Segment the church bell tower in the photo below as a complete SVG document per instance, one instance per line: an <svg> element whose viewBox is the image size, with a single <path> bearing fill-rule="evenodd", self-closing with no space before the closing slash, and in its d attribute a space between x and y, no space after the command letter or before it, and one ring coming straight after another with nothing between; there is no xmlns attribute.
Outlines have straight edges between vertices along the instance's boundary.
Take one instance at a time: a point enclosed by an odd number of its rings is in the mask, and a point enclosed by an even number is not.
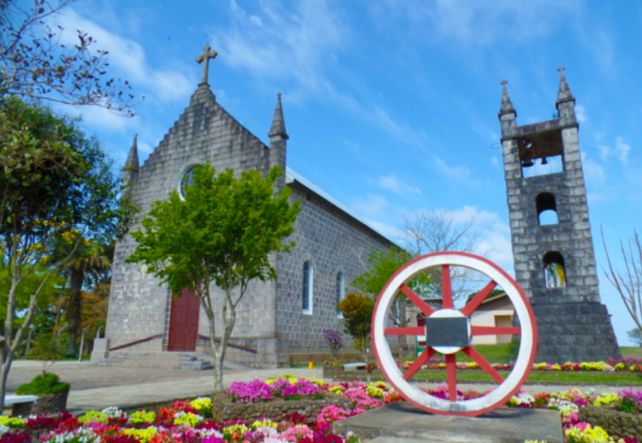
<svg viewBox="0 0 642 443"><path fill-rule="evenodd" d="M509 97L504 80L499 120L501 125L503 157L516 279L531 302L536 318L539 332L537 362L597 361L621 356L606 307L601 303L580 150L574 98L565 79L564 70L560 68L560 82L556 104L557 112L552 120L518 126L516 120L517 114Z"/></svg>

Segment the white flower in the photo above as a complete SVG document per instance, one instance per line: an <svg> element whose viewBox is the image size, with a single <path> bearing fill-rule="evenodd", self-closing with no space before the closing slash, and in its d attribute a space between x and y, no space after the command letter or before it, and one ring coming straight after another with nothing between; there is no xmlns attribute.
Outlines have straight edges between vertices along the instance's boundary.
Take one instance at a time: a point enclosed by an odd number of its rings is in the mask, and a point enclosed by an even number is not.
<svg viewBox="0 0 642 443"><path fill-rule="evenodd" d="M223 438L223 434L217 430L213 429L197 429L196 431L203 439L212 436L219 438Z"/></svg>
<svg viewBox="0 0 642 443"><path fill-rule="evenodd" d="M123 414L122 410L115 406L111 406L104 408L101 412L111 418L119 418Z"/></svg>

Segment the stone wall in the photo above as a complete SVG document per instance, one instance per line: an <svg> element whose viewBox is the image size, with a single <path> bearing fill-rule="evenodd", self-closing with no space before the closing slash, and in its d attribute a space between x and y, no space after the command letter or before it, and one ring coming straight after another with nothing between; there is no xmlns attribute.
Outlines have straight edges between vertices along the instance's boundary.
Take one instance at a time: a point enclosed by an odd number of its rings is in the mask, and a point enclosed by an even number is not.
<svg viewBox="0 0 642 443"><path fill-rule="evenodd" d="M389 248L391 243L380 235L342 211L328 204L311 190L297 183L290 183L293 190L292 198L301 201L301 211L296 222L296 230L291 239L297 243L291 254L281 254L277 263L279 279L277 283L276 326L276 333L279 340L278 354L309 352L327 352L328 348L322 334L322 330L328 328L343 330L342 320L336 307L337 299L337 274L342 271L344 277L346 294L355 290L350 284L354 279L363 273L372 247L379 251ZM312 314L302 313L303 267L306 261L311 262L313 269L313 283ZM346 347L351 348L350 337L346 335Z"/></svg>
<svg viewBox="0 0 642 443"><path fill-rule="evenodd" d="M213 407L213 419L218 423L229 420L236 419L241 420L249 424L257 420L268 418L276 422L284 420L286 416L298 413L306 417L310 423L316 420L317 416L325 406L332 405L348 409L352 403L350 400L329 392L324 393L324 398L316 400L312 399L290 400L277 399L265 402L255 403L235 403L230 400L228 394L224 392L213 393L212 399Z"/></svg>
<svg viewBox="0 0 642 443"><path fill-rule="evenodd" d="M611 407L601 406L602 407L591 406L587 406L580 409L579 416L579 420L583 422L589 422L593 427L599 426L605 430L611 437L620 438L632 437L638 441L642 441L642 416L639 414L635 414L618 411Z"/></svg>

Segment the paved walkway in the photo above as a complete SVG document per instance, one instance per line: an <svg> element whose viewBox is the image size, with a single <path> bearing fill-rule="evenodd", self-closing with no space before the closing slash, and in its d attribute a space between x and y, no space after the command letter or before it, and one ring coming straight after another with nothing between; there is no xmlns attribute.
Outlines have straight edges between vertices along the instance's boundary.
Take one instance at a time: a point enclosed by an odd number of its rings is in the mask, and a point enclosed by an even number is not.
<svg viewBox="0 0 642 443"><path fill-rule="evenodd" d="M118 406L124 409L140 405L211 394L213 387L213 371L186 371L148 368L112 367L94 366L86 362L58 362L48 371L58 374L60 379L71 384L71 389L68 400L68 410L72 413L81 413L90 410L99 410L108 406ZM224 385L228 388L233 381L250 381L257 378L265 380L271 377L287 374L298 376L322 379L322 368L306 369L301 368L255 369L237 366L233 369L229 368L224 370ZM42 371L42 363L34 361L15 361L8 378L8 392L12 393L20 385L28 382ZM528 393L555 392L567 390L573 386L528 385L524 387ZM614 392L621 389L613 386L592 386L596 392ZM485 390L493 385L459 385L458 389L468 389ZM435 388L436 384L427 386Z"/></svg>

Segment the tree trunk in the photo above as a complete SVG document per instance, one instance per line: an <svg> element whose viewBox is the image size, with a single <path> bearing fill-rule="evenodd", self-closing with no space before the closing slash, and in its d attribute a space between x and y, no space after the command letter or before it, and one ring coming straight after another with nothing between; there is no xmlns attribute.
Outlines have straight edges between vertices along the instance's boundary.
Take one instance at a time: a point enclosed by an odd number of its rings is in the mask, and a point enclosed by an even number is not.
<svg viewBox="0 0 642 443"><path fill-rule="evenodd" d="M5 341L2 350L2 361L0 373L1 381L0 388L0 411L4 410L4 400L6 393L6 389L7 381L13 359L13 354L8 346Z"/></svg>
<svg viewBox="0 0 642 443"><path fill-rule="evenodd" d="M66 316L69 325L68 340L67 348L65 354L68 357L75 357L77 348L76 343L79 335L81 324L81 318L82 288L84 280L84 272L81 270L72 269L70 277L70 294L68 302L68 307Z"/></svg>

